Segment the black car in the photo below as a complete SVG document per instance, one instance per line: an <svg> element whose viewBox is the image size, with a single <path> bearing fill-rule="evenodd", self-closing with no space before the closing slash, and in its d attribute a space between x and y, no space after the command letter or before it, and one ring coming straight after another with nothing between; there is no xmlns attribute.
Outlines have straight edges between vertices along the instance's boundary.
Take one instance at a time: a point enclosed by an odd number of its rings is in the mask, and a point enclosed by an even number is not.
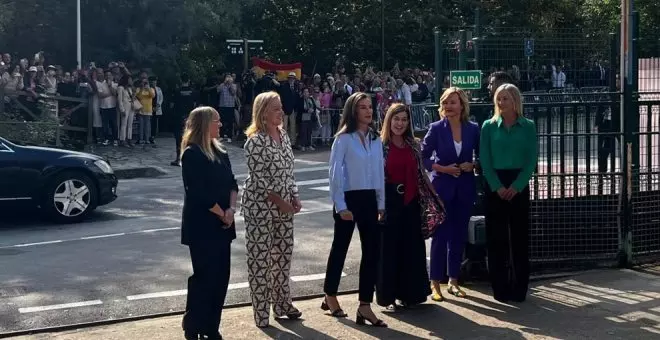
<svg viewBox="0 0 660 340"><path fill-rule="evenodd" d="M20 207L37 207L56 222L65 223L79 222L89 215L96 207L110 203L117 198L116 191L118 181L109 163L101 157L92 154L37 146L18 145L0 137L0 208L14 209Z"/></svg>

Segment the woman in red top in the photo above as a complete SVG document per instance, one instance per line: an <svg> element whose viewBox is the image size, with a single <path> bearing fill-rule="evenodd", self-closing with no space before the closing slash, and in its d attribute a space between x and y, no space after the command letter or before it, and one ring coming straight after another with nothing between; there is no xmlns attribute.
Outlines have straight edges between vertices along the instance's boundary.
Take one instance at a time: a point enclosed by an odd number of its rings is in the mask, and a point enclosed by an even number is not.
<svg viewBox="0 0 660 340"><path fill-rule="evenodd" d="M381 133L384 151L385 177L385 194L386 216L382 236L381 258L376 288L377 304L393 309L423 303L431 293L426 263L425 234L424 230L426 221L422 217L427 209L425 205L428 195L435 195L422 164L419 143L412 133L410 112L405 105L398 103L390 107L385 116Z"/></svg>

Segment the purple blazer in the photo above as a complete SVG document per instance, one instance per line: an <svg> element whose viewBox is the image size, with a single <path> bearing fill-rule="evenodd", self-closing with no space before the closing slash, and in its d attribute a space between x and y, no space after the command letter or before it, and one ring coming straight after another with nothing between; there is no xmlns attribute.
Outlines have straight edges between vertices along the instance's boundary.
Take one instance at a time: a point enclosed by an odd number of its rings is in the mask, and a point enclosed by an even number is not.
<svg viewBox="0 0 660 340"><path fill-rule="evenodd" d="M424 165L428 171L432 171L432 165L435 163L445 166L453 164L458 164L466 162L475 162L479 154L480 129L476 123L470 121L466 122L462 125L462 149L459 156L456 153L451 128L447 119L442 120L432 123L423 141L421 151ZM476 201L476 181L474 173L463 173L457 178L447 174L434 172L432 182L437 193L443 201L458 199L463 203L472 204Z"/></svg>

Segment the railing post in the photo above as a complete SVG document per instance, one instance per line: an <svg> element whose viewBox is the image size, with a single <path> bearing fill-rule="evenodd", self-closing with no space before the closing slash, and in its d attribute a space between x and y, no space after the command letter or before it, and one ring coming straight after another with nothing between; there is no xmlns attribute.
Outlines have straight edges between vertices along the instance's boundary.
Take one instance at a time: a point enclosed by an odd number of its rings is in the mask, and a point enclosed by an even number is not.
<svg viewBox="0 0 660 340"><path fill-rule="evenodd" d="M609 58L610 62L610 71L608 75L608 80L607 78L609 88L609 92L617 92L616 81L616 72L614 72L615 67L619 52L618 47L619 42L617 33L609 33L610 49L610 54Z"/></svg>
<svg viewBox="0 0 660 340"><path fill-rule="evenodd" d="M623 161L624 167L622 167L623 175L622 195L623 199L623 222L621 226L622 255L619 260L620 266L630 266L633 262L633 234L634 230L633 209L633 202L639 190L639 164L640 148L638 131L640 131L639 119L638 90L638 64L637 55L639 33L638 28L638 13L635 11L630 13L629 26L632 37L629 42L629 54L623 55L626 51L622 51L622 57L627 59L627 63L622 63L626 66L620 71L623 82L623 98L621 115L621 120L623 127ZM621 36L622 41L628 38Z"/></svg>
<svg viewBox="0 0 660 340"><path fill-rule="evenodd" d="M435 97L433 100L434 103L439 98L442 88L443 78L444 80L442 69L441 71L442 65L442 52L440 35L440 31L436 28L433 33L434 35L435 57L434 59L435 79Z"/></svg>
<svg viewBox="0 0 660 340"><path fill-rule="evenodd" d="M460 30L459 33L459 70L465 70L468 68L466 67L467 61L467 31L465 30Z"/></svg>
<svg viewBox="0 0 660 340"><path fill-rule="evenodd" d="M479 63L479 43L480 43L479 39L480 33L480 9L478 6L475 10L475 26L474 33L472 41L473 42L474 60L474 68L475 70L479 70L481 69Z"/></svg>

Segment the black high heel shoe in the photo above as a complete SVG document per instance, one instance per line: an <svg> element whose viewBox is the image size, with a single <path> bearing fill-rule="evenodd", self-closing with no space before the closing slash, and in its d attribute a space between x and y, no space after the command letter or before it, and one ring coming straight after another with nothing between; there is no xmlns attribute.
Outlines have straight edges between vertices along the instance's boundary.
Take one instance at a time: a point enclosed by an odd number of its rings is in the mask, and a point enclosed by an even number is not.
<svg viewBox="0 0 660 340"><path fill-rule="evenodd" d="M197 340L200 338L200 334L199 334L195 332L188 331L184 331L184 336L185 340Z"/></svg>
<svg viewBox="0 0 660 340"><path fill-rule="evenodd" d="M329 311L331 312L331 316L339 318L344 318L348 316L341 308L337 308L336 310L332 311L331 310L327 303L327 299L325 297L320 308L324 311Z"/></svg>
<svg viewBox="0 0 660 340"><path fill-rule="evenodd" d="M372 320L363 316L359 309L356 313L356 324L361 325L366 325L365 321L367 321L372 325L370 326L387 328L388 326L384 321L380 319ZM361 303L360 306L367 306L370 304L365 303Z"/></svg>

